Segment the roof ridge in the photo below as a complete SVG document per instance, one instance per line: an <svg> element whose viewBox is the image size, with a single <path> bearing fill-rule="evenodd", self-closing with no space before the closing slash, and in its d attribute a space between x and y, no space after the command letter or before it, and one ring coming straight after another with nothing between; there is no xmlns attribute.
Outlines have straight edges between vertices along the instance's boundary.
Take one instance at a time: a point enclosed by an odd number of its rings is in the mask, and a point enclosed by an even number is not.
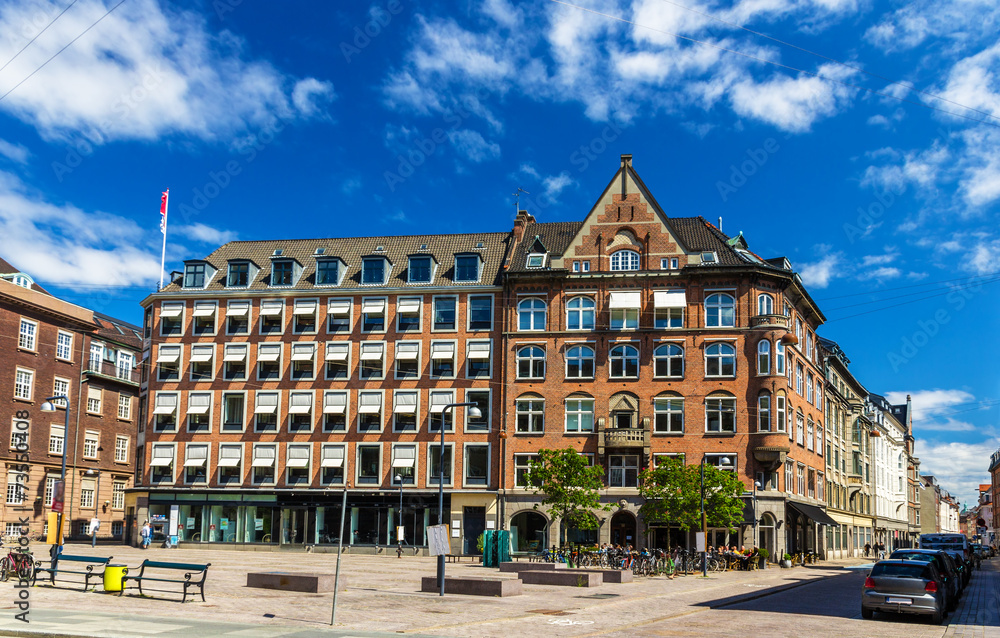
<svg viewBox="0 0 1000 638"><path fill-rule="evenodd" d="M492 231L488 232L450 233L433 233L398 235L372 235L345 237L298 238L283 238L248 240L231 240L221 245L220 247L232 244L267 243L284 242L326 241L337 240L357 240L383 238L403 238L426 237L452 237L475 236L505 236L509 234L509 231Z"/></svg>

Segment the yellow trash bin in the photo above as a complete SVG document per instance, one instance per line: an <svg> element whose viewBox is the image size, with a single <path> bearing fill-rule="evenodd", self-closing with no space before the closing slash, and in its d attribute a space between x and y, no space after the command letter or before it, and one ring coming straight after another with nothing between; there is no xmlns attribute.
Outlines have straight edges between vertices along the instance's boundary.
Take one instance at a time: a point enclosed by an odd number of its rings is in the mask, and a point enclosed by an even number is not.
<svg viewBox="0 0 1000 638"><path fill-rule="evenodd" d="M103 583L104 591L109 592L118 592L122 590L122 579L127 572L127 566L122 564L108 564L105 568L103 576Z"/></svg>

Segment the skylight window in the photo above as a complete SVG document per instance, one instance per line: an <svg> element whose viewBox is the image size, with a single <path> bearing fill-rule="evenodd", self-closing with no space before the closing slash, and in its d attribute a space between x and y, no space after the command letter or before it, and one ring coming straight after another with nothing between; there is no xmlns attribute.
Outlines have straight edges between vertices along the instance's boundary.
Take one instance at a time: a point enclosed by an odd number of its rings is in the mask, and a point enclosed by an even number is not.
<svg viewBox="0 0 1000 638"><path fill-rule="evenodd" d="M526 265L527 268L540 268L544 267L546 259L546 255L538 253L532 253L528 255Z"/></svg>

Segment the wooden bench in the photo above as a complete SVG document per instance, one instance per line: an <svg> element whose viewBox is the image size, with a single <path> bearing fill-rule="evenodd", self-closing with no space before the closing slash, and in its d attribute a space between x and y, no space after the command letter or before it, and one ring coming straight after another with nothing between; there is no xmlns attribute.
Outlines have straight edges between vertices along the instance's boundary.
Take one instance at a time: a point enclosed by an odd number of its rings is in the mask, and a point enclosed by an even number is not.
<svg viewBox="0 0 1000 638"><path fill-rule="evenodd" d="M142 589L143 581L152 582L158 582L177 583L183 585L183 594L182 603L186 601L189 587L197 587L204 603L205 600L204 593L204 585L207 575L207 570L211 564L174 563L148 560L144 560L138 570L138 575L129 575L129 569L125 569L125 574L122 579L122 586L118 596L123 595L126 587L126 582L130 580L135 581L138 585L140 595L144 594ZM144 571L148 568L155 570L166 570L186 572L183 579L177 578L167 578L161 575L147 576ZM193 579L200 574L200 580Z"/></svg>
<svg viewBox="0 0 1000 638"><path fill-rule="evenodd" d="M90 578L103 578L104 570L113 557L95 557L60 554L56 560L52 560L49 568L42 567L42 561L37 561L35 571L32 581L32 586L36 584L39 573L44 572L49 573L50 585L55 586L56 575L83 575L85 579L83 591L88 591ZM68 562L86 564L85 569L73 569L76 565L63 565ZM95 567L101 567L100 571L94 572Z"/></svg>
<svg viewBox="0 0 1000 638"><path fill-rule="evenodd" d="M446 558L448 563L454 563L461 562L461 558L470 558L474 563L477 558L481 560L481 554L446 554Z"/></svg>

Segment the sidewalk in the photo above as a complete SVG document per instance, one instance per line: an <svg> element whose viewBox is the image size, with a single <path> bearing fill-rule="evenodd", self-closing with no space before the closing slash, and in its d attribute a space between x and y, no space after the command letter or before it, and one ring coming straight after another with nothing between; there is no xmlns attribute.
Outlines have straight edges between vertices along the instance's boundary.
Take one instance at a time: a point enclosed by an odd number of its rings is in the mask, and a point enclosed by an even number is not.
<svg viewBox="0 0 1000 638"><path fill-rule="evenodd" d="M994 559L982 562L981 569L974 572L970 586L959 607L951 616L944 638L987 638L1000 637L1000 560Z"/></svg>
<svg viewBox="0 0 1000 638"><path fill-rule="evenodd" d="M206 601L180 603L178 594L155 593L153 597L141 597L130 588L123 597L102 592L85 594L78 588L38 586L30 589L30 625L13 619L18 610L9 602L0 616L0 635L103 636L327 636L392 634L508 637L528 633L565 636L620 631L635 623L643 625L753 598L843 572L845 566L866 561L833 561L818 566L713 574L706 580L698 576L643 578L624 585L607 584L593 589L527 585L523 596L500 599L450 595L444 597L420 592L419 578L435 574L435 558L343 555L341 580L348 586L338 597L337 627L329 627L333 594L311 594L246 588L246 574L251 571L335 573L336 554L151 549L146 551L125 547L71 546L72 554L114 556L113 562L136 566L145 558L178 562L212 562L206 585ZM448 575L493 576L498 572L472 563L448 564Z"/></svg>

